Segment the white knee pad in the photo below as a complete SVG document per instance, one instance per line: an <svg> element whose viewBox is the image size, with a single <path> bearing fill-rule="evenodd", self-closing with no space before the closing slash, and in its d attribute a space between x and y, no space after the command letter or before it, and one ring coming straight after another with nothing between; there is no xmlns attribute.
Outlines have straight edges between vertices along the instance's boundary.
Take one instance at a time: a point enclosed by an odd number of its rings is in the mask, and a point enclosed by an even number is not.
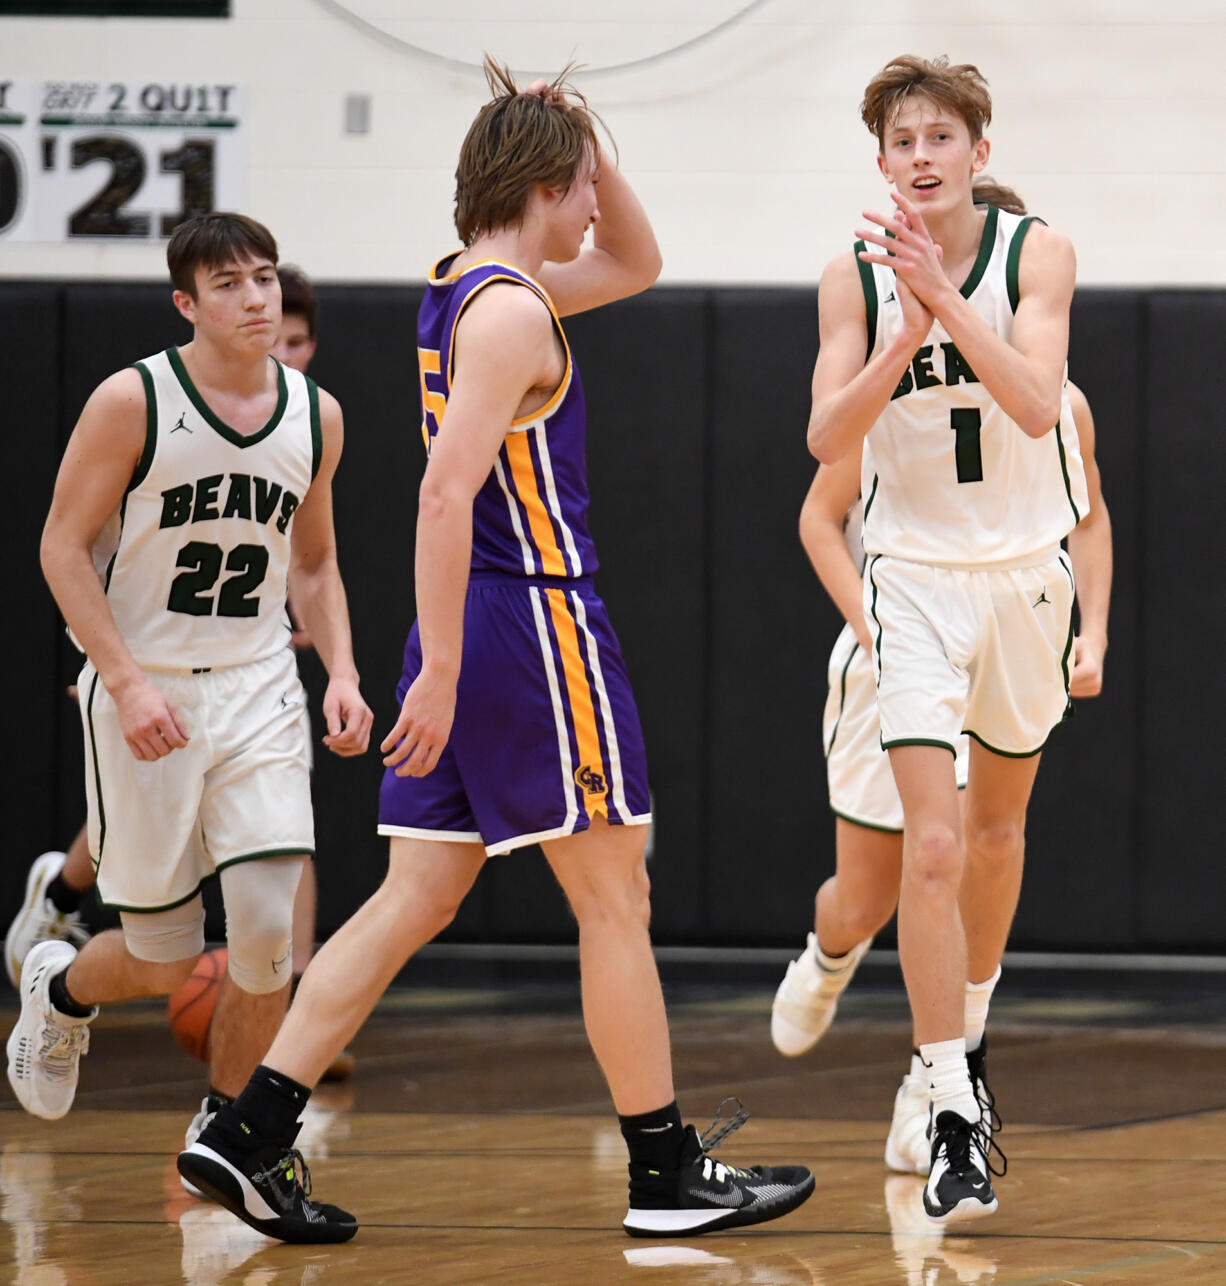
<svg viewBox="0 0 1226 1286"><path fill-rule="evenodd" d="M227 923L228 971L236 986L255 995L275 993L291 981L292 925L294 899L304 858L262 858L222 868L220 876Z"/></svg>
<svg viewBox="0 0 1226 1286"><path fill-rule="evenodd" d="M153 963L172 963L199 956L204 950L204 913L202 898L198 895L180 906L166 910L146 913L123 911L120 915L126 945L131 954L141 960Z"/></svg>

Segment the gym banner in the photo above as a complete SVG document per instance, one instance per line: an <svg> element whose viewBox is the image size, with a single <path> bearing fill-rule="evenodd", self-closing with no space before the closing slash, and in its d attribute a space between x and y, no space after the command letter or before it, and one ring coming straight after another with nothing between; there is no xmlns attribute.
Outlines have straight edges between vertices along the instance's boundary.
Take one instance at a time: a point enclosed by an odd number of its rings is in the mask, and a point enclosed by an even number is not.
<svg viewBox="0 0 1226 1286"><path fill-rule="evenodd" d="M0 241L164 240L186 216L216 209L242 209L245 195L241 88L233 84L200 82L0 79Z"/></svg>

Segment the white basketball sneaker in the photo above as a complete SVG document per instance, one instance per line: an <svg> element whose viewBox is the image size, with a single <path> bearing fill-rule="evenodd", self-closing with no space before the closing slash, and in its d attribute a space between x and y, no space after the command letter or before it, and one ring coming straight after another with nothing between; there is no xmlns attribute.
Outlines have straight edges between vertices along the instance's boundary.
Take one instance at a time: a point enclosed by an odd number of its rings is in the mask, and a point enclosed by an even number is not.
<svg viewBox="0 0 1226 1286"><path fill-rule="evenodd" d="M216 1114L217 1105L213 1103L210 1095L206 1095L202 1102L201 1108L194 1116L185 1133L185 1148L190 1148L197 1140ZM180 1184L189 1195L204 1200L209 1200L205 1193L187 1180L184 1176L180 1175Z"/></svg>
<svg viewBox="0 0 1226 1286"><path fill-rule="evenodd" d="M805 950L798 959L790 962L772 1003L771 1036L776 1049L786 1057L796 1057L810 1050L824 1035L835 1015L839 997L850 981L873 939L868 939L858 944L841 959L841 967L836 970L826 969L818 960L817 935L809 933Z"/></svg>
<svg viewBox="0 0 1226 1286"><path fill-rule="evenodd" d="M8 1079L21 1105L31 1114L49 1120L62 1118L71 1108L77 1087L80 1056L89 1050L88 1025L99 1012L96 1006L88 1016L77 1018L58 1012L50 1002L49 987L51 979L70 965L77 953L76 948L60 940L38 943L27 956L22 971L20 1016L7 1042Z"/></svg>
<svg viewBox="0 0 1226 1286"><path fill-rule="evenodd" d="M928 1176L931 1160L931 1145L928 1136L930 1109L930 1087L926 1076L908 1071L897 1090L892 1120L885 1148L885 1160L888 1167L897 1172Z"/></svg>
<svg viewBox="0 0 1226 1286"><path fill-rule="evenodd" d="M63 869L66 859L65 852L49 851L39 856L32 865L27 877L24 900L20 911L8 930L5 940L5 966L10 981L16 989L19 985L23 961L31 949L39 942L55 939L82 945L90 936L79 914L61 912L46 895L46 890Z"/></svg>

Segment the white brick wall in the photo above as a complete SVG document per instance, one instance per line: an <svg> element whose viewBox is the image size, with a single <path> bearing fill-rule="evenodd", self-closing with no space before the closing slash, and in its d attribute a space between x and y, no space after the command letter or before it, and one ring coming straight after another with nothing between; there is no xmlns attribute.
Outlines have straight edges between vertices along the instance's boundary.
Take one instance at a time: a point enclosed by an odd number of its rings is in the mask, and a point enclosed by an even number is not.
<svg viewBox="0 0 1226 1286"><path fill-rule="evenodd" d="M991 173L1021 190L1034 210L1075 239L1083 284L1225 283L1226 260L1205 250L1204 226L1220 225L1226 201L1226 150L1219 135L1226 97L1219 61L1226 34L1225 0L1045 0L1006 6L987 0L877 0L871 8L826 0L768 0L737 26L695 49L630 71L576 77L614 131L626 169L653 217L665 255L665 282L807 282L848 242L862 206L885 201L871 139L857 118L862 86L892 54L911 51L977 62L992 84L996 110ZM271 226L285 254L324 280L412 280L455 242L450 220L454 162L461 136L485 92L480 76L431 65L357 30L316 0L235 0L227 22L0 18L0 76L235 81L247 87L248 211ZM453 0L445 7L419 0L345 0L348 7L403 40L475 64L485 48L524 69L554 68L573 56L595 68L649 56L698 35L741 9L746 0ZM163 276L160 246L0 244L0 276ZM373 95L372 133L347 137L342 131L343 97L353 91Z"/></svg>

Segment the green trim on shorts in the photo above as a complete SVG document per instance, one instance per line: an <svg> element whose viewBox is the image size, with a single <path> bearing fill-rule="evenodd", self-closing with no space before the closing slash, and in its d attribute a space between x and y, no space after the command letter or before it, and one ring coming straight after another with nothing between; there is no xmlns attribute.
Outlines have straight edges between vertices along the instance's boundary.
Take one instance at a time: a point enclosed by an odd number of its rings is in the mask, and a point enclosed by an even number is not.
<svg viewBox="0 0 1226 1286"><path fill-rule="evenodd" d="M884 834L903 835L903 828L895 828L867 822L843 813L831 806L830 812L837 818L863 829Z"/></svg>
<svg viewBox="0 0 1226 1286"><path fill-rule="evenodd" d="M95 873L100 869L106 835L106 820L92 711L94 698L99 681L99 676L96 670L86 703L86 719L88 725L95 780L95 786L100 827L97 859L94 863Z"/></svg>
<svg viewBox="0 0 1226 1286"><path fill-rule="evenodd" d="M103 901L99 896L99 904L104 907L124 913L133 914L156 914L175 909L189 902L200 894L204 882L202 879L192 892L181 898L168 904L153 907L141 906L130 906L123 904Z"/></svg>
<svg viewBox="0 0 1226 1286"><path fill-rule="evenodd" d="M173 902L155 907L139 907L104 901L99 897L99 904L106 908L131 914L155 914L177 908L187 903L200 894L204 884L212 875L206 875L197 884L192 892ZM299 856L314 860L315 850L293 847L283 849L265 850L231 859L223 863L215 865L214 874L230 866L257 859L291 856Z"/></svg>
<svg viewBox="0 0 1226 1286"><path fill-rule="evenodd" d="M1012 752L1003 750L990 744L972 730L967 729L965 734L973 739L990 752L999 756L1012 759L1025 759L1032 758L1041 753L1051 736L1051 732L1036 749L1024 752Z"/></svg>
<svg viewBox="0 0 1226 1286"><path fill-rule="evenodd" d="M262 850L232 858L220 863L215 863L215 871L219 872L231 866L251 861L269 858L292 857L299 856L313 860L315 856L315 849L298 846L292 846L279 848Z"/></svg>
<svg viewBox="0 0 1226 1286"><path fill-rule="evenodd" d="M1069 665L1069 659L1073 648L1074 638L1072 610L1070 610L1068 637L1061 661L1066 701L1069 697L1069 692L1071 681L1071 673ZM1066 565L1064 555L1058 555L1057 560L1068 577L1075 597L1076 593L1075 581L1070 566Z"/></svg>
<svg viewBox="0 0 1226 1286"><path fill-rule="evenodd" d="M867 572L872 589L872 595L870 607L870 612L877 627L877 631L874 643L877 659L878 672L880 671L881 661L881 641L883 630L880 622L876 614L876 606L878 591L873 574L874 568L881 555L876 553L869 563Z"/></svg>
<svg viewBox="0 0 1226 1286"><path fill-rule="evenodd" d="M892 740L888 743L881 741L882 749L887 751L892 748L908 746L929 746L948 750L956 759L957 755L956 748L948 743L937 739L908 738Z"/></svg>
<svg viewBox="0 0 1226 1286"><path fill-rule="evenodd" d="M841 673L840 680L840 696L839 711L834 724L829 742L825 752L828 759L833 750L842 716L845 708L846 688L846 676L859 648L859 643L853 633L853 646Z"/></svg>

